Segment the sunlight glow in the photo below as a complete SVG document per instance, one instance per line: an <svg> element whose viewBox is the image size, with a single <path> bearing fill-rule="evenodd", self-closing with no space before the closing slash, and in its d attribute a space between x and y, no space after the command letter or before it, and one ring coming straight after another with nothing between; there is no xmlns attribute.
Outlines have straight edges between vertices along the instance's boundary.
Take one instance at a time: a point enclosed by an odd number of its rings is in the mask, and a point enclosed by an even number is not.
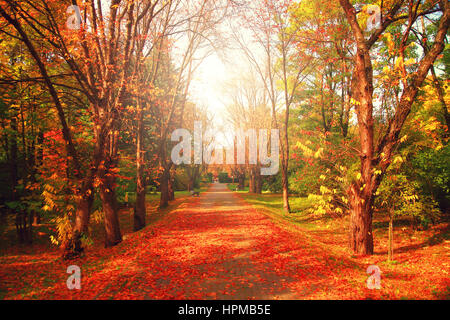
<svg viewBox="0 0 450 320"><path fill-rule="evenodd" d="M214 53L214 54L206 58L197 71L197 72L193 79L191 87L191 96L194 101L201 106L207 106L208 110L214 118L214 121L222 123L226 105L226 98L222 93L222 87L227 80L231 79L232 75L230 71L221 60L218 55Z"/></svg>

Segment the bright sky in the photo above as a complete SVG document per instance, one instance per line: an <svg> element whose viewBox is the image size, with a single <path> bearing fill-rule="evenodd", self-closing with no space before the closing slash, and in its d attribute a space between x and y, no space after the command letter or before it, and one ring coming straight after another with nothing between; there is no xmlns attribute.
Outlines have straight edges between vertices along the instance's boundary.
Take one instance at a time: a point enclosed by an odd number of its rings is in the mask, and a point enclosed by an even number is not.
<svg viewBox="0 0 450 320"><path fill-rule="evenodd" d="M227 108L232 102L229 96L229 88L227 91L227 86L235 80L242 78L242 74L248 72L250 63L244 55L231 38L230 33L233 32L231 27L235 22L233 17L222 25L218 27L217 32L223 36L223 46L217 45L220 47L226 47L219 52L215 51L205 58L195 72L190 85L189 96L189 100L195 103L200 107L206 107L213 121L213 129L218 131L229 130L229 126ZM219 134L215 140L227 146L226 138ZM242 32L241 37L250 39L250 34L246 34L244 29L239 31ZM203 53L201 49L197 56L201 57ZM243 41L251 46L251 41ZM209 47L203 50L211 50L211 47Z"/></svg>
<svg viewBox="0 0 450 320"><path fill-rule="evenodd" d="M226 123L227 123L227 114L226 107L229 102L223 91L224 84L231 79L234 75L230 67L226 66L219 56L215 52L212 55L207 57L199 67L192 81L190 93L190 99L198 105L201 106L206 106L209 113L213 120L213 129L221 131ZM218 144L226 145L226 140L222 132L216 132L215 137Z"/></svg>
<svg viewBox="0 0 450 320"><path fill-rule="evenodd" d="M207 57L199 67L192 81L190 93L190 98L200 106L207 106L209 110L214 117L218 124L222 124L225 117L225 111L227 100L223 93L222 86L233 76L229 67L228 69L215 52L212 55Z"/></svg>

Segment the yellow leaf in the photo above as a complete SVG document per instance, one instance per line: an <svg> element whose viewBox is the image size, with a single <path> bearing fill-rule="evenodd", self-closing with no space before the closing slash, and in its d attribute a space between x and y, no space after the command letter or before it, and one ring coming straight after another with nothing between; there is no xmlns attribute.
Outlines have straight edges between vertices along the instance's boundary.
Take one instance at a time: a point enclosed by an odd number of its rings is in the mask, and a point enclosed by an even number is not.
<svg viewBox="0 0 450 320"><path fill-rule="evenodd" d="M402 157L400 156L396 156L398 157L395 157L393 162L394 164L398 162L401 163L403 163L404 162Z"/></svg>

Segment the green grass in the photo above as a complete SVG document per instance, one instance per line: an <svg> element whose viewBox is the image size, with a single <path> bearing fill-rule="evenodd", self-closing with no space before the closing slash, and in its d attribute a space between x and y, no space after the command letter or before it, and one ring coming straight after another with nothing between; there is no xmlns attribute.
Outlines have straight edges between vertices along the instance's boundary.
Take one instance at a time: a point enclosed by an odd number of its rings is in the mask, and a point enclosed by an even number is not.
<svg viewBox="0 0 450 320"><path fill-rule="evenodd" d="M240 194L245 200L256 208L261 210L276 219L286 220L294 224L310 229L315 229L318 227L313 223L319 219L313 217L308 210L312 207L312 200L305 197L290 197L289 200L292 212L288 214L284 213L281 194L264 193L259 195L257 194L248 194L248 187L245 190L235 191L237 184L228 184L228 188L233 191Z"/></svg>
<svg viewBox="0 0 450 320"><path fill-rule="evenodd" d="M256 208L263 209L268 211L277 218L286 220L296 225L300 225L309 229L313 229L317 226L313 223L315 219L311 215L308 210L312 205L311 200L305 197L291 197L289 201L292 213L286 213L283 208L283 203L281 195L273 194L251 195L250 194L243 197Z"/></svg>
<svg viewBox="0 0 450 320"><path fill-rule="evenodd" d="M146 195L146 201L151 203L154 202L159 201L160 197L160 192L147 192ZM128 192L128 203L131 204L135 203L136 196L136 192ZM182 191L175 191L175 198L182 196L186 196L190 195L190 192L186 190ZM204 192L207 190L208 186L206 184L205 186L201 186L201 188L196 188L195 190L200 192Z"/></svg>
<svg viewBox="0 0 450 320"><path fill-rule="evenodd" d="M231 183L227 184L228 189L234 192L243 193L245 193L249 191L249 188L247 187L243 188L245 189L243 190L236 191L236 189L238 185L237 183Z"/></svg>
<svg viewBox="0 0 450 320"><path fill-rule="evenodd" d="M180 196L187 196L192 195L189 193L191 192L186 190L184 191L176 191L175 194L175 198L178 194ZM197 191L201 193L207 191L208 187L207 186L203 186L199 188L195 188L195 191Z"/></svg>

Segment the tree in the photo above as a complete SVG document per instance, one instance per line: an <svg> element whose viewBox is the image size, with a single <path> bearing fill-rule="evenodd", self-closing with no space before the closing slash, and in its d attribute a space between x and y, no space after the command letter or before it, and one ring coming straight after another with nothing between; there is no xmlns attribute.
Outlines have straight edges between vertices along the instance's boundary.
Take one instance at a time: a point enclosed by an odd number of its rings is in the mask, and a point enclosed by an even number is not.
<svg viewBox="0 0 450 320"><path fill-rule="evenodd" d="M300 85L307 75L307 71L311 61L310 57L303 55L298 49L299 44L296 40L298 31L290 22L289 7L289 1L280 1L263 0L256 2L255 6L250 8L247 13L243 11L243 23L239 27L249 31L253 40L250 46L241 32L234 30L234 37L242 51L254 68L263 83L271 104L272 116L272 128L281 130L281 167L283 198L283 207L286 212L290 212L288 171L289 163L289 144L288 127L290 115L290 108L294 102L295 93L299 89ZM278 108L281 100L284 109L281 113L281 122L278 118Z"/></svg>
<svg viewBox="0 0 450 320"><path fill-rule="evenodd" d="M349 189L351 226L350 237L350 247L356 254L373 254L372 216L375 194L387 170L395 152L401 130L416 96L432 65L444 48L445 39L450 23L450 4L446 1L440 1L435 5L418 1L394 1L388 9L381 5L381 14L382 18L379 26L366 39L366 34L358 21L356 10L348 0L339 0L344 11L356 43L356 52L354 58L354 64L352 90L352 98L356 103L356 110L358 125L360 145L360 179L353 181ZM374 136L374 122L373 117L374 107L373 58L370 51L390 26L396 24L401 24L403 28L403 35L397 45L398 59L402 73L402 86L399 102L385 132L377 142ZM424 15L435 14L440 11L440 17L437 22L439 26L434 37L434 43L415 66L414 70L408 71L404 63L405 51L409 43L409 36L418 18Z"/></svg>
<svg viewBox="0 0 450 320"><path fill-rule="evenodd" d="M172 55L179 55L180 61L178 65L166 64L166 79L162 79L165 83L166 92L159 105L159 110L155 111L159 120L157 127L159 131L158 152L158 157L160 173L159 182L161 194L160 207L166 207L171 197L171 170L173 165L168 150L168 140L171 130L178 128L182 123L184 108L188 95L189 87L194 73L202 61L215 49L214 45L217 34L216 29L228 12L228 1L216 3L215 1L203 1L199 3L185 3L181 1L175 5L178 14L168 16L171 19L167 33L175 37L180 35L184 37L181 41L182 45L178 49L182 53L172 51ZM173 37L172 41L181 40ZM165 44L169 49L169 41Z"/></svg>
<svg viewBox="0 0 450 320"><path fill-rule="evenodd" d="M180 127L187 128L190 132L194 132L195 122L202 122L202 137L206 136L206 132L211 129L211 125L213 122L212 118L208 114L206 108L202 107L199 107L193 103L188 102L185 106L183 114L183 125ZM184 170L187 175L188 179L187 186L188 191L193 191L198 185L199 180L206 167L204 164L192 163L194 164L187 164L183 165ZM191 158L194 153L194 146L191 150L192 153ZM203 141L204 144L208 144L208 141Z"/></svg>
<svg viewBox="0 0 450 320"><path fill-rule="evenodd" d="M253 72L250 71L242 75L227 86L226 90L232 104L227 107L228 117L229 121L235 132L241 129L245 130L265 128L269 128L271 124L269 101L263 85L258 78L254 76ZM257 159L256 164L248 163L246 167L249 179L249 193L261 194L262 190L262 185L263 179L261 173L261 166L260 159ZM239 188L243 190L244 186L245 172L242 164L238 164L236 159L232 159L234 163L234 175L239 179ZM233 140L230 144L234 147L237 141ZM249 150L245 149L248 157ZM259 145L257 136L256 144ZM237 158L237 152L235 152L235 158Z"/></svg>
<svg viewBox="0 0 450 320"><path fill-rule="evenodd" d="M130 0L126 4L119 0L113 1L110 5L108 15L104 15L101 3L92 1L84 4L83 22L77 32L64 30L66 25L63 8L52 2L40 1L26 1L20 2L8 0L5 9L0 8L0 13L3 18L14 26L39 69L56 107L72 168L78 180L76 212L73 233L65 245L66 257L77 256L82 250L81 239L87 230L93 199L95 185L99 187L105 219L106 246L113 246L121 241L121 235L117 213L118 208L115 190L115 177L119 157L118 146L120 123L119 118L130 97L130 86L135 75L131 73L132 53L136 49L135 42L140 23L147 16L153 17L161 11L154 10L159 1L142 4ZM67 123L66 116L57 91L44 61L37 51L36 36L45 42L52 54L65 62L67 71L76 84L69 88L83 93L87 101L94 126L95 143L88 166L82 166L80 155L73 141L73 135ZM37 21L33 15L37 15L41 18ZM24 29L24 25L29 26L29 31Z"/></svg>

